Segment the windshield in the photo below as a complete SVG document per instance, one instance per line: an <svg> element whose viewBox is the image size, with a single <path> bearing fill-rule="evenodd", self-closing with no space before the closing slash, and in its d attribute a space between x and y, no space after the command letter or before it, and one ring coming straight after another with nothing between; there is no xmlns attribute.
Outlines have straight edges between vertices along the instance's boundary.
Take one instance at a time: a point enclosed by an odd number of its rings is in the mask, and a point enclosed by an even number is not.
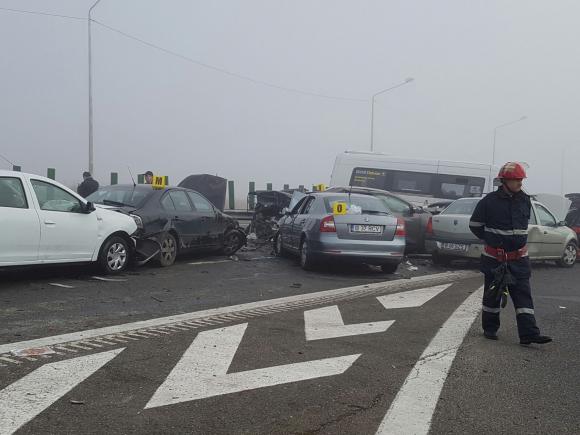
<svg viewBox="0 0 580 435"><path fill-rule="evenodd" d="M441 214L450 215L448 214L459 215L472 215L479 200L458 200L449 205Z"/></svg>
<svg viewBox="0 0 580 435"><path fill-rule="evenodd" d="M136 189L131 186L127 186L126 188L110 187L102 188L87 197L87 201L99 204L118 206L128 206L138 208L140 208L148 196L152 194L152 191Z"/></svg>
<svg viewBox="0 0 580 435"><path fill-rule="evenodd" d="M347 210L351 210L351 206L356 206L353 210L357 208L363 213L376 214L391 214L384 202L377 198L370 196L351 196L347 195L340 195L324 198L325 207L327 212L331 213L333 209L333 205L338 202L345 202L347 205Z"/></svg>

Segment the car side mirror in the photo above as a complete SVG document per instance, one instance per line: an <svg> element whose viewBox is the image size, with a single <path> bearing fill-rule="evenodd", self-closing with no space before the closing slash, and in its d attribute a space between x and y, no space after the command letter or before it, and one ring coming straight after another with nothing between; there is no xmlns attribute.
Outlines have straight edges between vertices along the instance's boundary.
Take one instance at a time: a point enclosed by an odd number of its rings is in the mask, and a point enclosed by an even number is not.
<svg viewBox="0 0 580 435"><path fill-rule="evenodd" d="M84 206L84 213L89 214L95 211L96 209L93 203L91 202L87 202Z"/></svg>
<svg viewBox="0 0 580 435"><path fill-rule="evenodd" d="M567 226L567 223L565 221L561 221L557 223L558 228L559 227L563 227Z"/></svg>

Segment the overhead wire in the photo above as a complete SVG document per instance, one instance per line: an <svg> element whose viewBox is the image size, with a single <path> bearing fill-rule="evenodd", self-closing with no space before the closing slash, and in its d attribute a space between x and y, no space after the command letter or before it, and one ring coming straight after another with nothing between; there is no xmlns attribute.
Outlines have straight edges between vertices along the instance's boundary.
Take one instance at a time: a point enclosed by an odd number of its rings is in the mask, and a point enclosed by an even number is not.
<svg viewBox="0 0 580 435"><path fill-rule="evenodd" d="M238 73L213 65L198 60L179 53L138 37L94 19L91 19L92 22L110 31L166 54L173 56L206 69L255 84L286 92L332 100L348 102L368 102L368 99L356 98L332 95L295 88L281 85L263 80L257 79L250 76ZM51 13L1 7L0 10L16 13L38 15L62 18L67 19L87 21L88 18Z"/></svg>

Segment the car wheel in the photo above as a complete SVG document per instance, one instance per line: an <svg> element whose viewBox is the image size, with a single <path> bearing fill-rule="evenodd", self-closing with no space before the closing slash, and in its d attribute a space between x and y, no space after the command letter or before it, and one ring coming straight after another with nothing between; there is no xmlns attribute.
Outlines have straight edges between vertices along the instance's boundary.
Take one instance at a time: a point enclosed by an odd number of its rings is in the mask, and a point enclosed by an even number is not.
<svg viewBox="0 0 580 435"><path fill-rule="evenodd" d="M280 233L277 233L274 239L274 252L277 257L285 257L287 256L287 252L283 245L282 237Z"/></svg>
<svg viewBox="0 0 580 435"><path fill-rule="evenodd" d="M572 241L567 244L561 259L557 262L560 267L570 268L573 267L576 262L578 253L577 246L575 242Z"/></svg>
<svg viewBox="0 0 580 435"><path fill-rule="evenodd" d="M301 245L300 252L300 264L302 268L303 269L308 271L313 269L315 265L312 255L309 250L309 248L307 240L304 240Z"/></svg>
<svg viewBox="0 0 580 435"><path fill-rule="evenodd" d="M449 258L433 252L432 256L432 260L434 265L439 266L446 267L450 265L451 263L451 259Z"/></svg>
<svg viewBox="0 0 580 435"><path fill-rule="evenodd" d="M388 263L386 264L381 265L381 268L382 272L390 274L394 274L397 270L399 266L399 264Z"/></svg>
<svg viewBox="0 0 580 435"><path fill-rule="evenodd" d="M170 233L165 233L162 238L160 242L159 264L163 267L167 267L172 265L174 263L177 256L177 242L175 237Z"/></svg>
<svg viewBox="0 0 580 435"><path fill-rule="evenodd" d="M225 234L224 239L224 245L222 251L223 255L230 256L234 254L241 248L244 243L242 236L239 231L235 230L231 230Z"/></svg>
<svg viewBox="0 0 580 435"><path fill-rule="evenodd" d="M117 274L123 272L128 266L130 259L130 252L129 243L121 237L117 236L114 236L105 241L102 247L98 260L99 266L105 274Z"/></svg>

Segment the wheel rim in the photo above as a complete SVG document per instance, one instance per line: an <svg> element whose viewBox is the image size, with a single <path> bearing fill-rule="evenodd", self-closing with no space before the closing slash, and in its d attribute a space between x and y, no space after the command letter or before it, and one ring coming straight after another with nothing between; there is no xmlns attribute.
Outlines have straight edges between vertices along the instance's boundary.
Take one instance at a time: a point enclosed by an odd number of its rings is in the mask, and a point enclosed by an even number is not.
<svg viewBox="0 0 580 435"><path fill-rule="evenodd" d="M113 243L109 248L107 252L107 264L110 269L114 271L121 270L125 266L127 259L127 251L125 245L121 243Z"/></svg>
<svg viewBox="0 0 580 435"><path fill-rule="evenodd" d="M568 245L564 254L564 262L569 265L576 263L577 253L576 247L572 245Z"/></svg>
<svg viewBox="0 0 580 435"><path fill-rule="evenodd" d="M163 259L167 262L173 260L176 251L175 242L173 238L169 237L163 241L161 248L161 252Z"/></svg>
<svg viewBox="0 0 580 435"><path fill-rule="evenodd" d="M301 252L301 264L304 265L307 263L307 251L308 245L307 247L307 242L303 242Z"/></svg>

